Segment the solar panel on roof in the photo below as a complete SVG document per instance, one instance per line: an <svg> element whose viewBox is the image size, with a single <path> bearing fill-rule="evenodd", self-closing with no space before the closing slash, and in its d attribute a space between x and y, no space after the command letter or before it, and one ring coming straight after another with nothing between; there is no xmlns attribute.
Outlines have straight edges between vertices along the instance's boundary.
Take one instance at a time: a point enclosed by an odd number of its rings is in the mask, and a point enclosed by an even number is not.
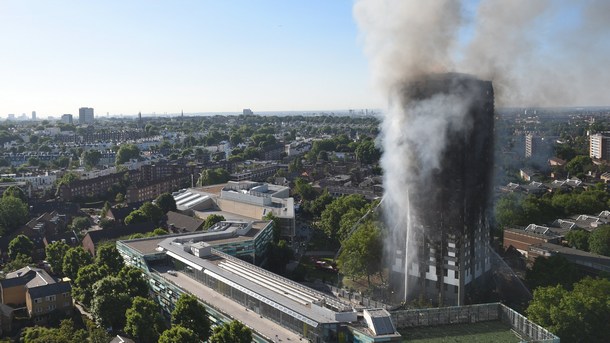
<svg viewBox="0 0 610 343"><path fill-rule="evenodd" d="M385 316L380 316L376 317L372 316L371 318L375 331L376 335L381 335L394 334L394 328L392 323L389 317Z"/></svg>

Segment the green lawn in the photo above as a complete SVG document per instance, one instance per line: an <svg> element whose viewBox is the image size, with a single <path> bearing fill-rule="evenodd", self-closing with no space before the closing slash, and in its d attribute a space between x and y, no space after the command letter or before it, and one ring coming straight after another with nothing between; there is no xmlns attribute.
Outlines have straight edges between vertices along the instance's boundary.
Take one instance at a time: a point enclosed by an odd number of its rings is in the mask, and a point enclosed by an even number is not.
<svg viewBox="0 0 610 343"><path fill-rule="evenodd" d="M400 332L403 337L403 342L430 343L485 343L489 342L498 343L516 343L521 342L518 336L513 333L508 325L497 321L492 322L483 322L472 324L460 324L429 327L424 327L401 330Z"/></svg>

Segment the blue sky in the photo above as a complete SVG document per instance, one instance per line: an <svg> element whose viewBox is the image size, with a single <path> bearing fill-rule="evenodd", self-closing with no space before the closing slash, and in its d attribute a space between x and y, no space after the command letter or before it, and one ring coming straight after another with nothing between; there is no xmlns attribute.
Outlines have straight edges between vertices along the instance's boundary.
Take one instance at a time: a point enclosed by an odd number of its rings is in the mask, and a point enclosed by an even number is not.
<svg viewBox="0 0 610 343"><path fill-rule="evenodd" d="M136 114L194 112L240 112L244 108L262 111L299 110L303 111L380 108L385 104L384 97L375 89L352 10L354 0L165 0L104 0L0 0L0 117L37 111L39 118L77 112L79 107L93 107L98 115ZM539 50L555 56L553 34L579 26L579 18L575 3L563 2L556 14L542 18L538 31L543 38L537 42ZM480 0L465 0L464 4L465 24L459 31L461 46L473 35L472 24ZM594 53L588 45L586 53L602 61L608 49L606 31L600 31L605 38ZM597 77L598 83L587 82L594 90L605 84L604 77ZM582 49L566 55L580 63Z"/></svg>
<svg viewBox="0 0 610 343"><path fill-rule="evenodd" d="M97 114L161 113L230 111L239 112L243 108L251 108L255 111L290 110L323 110L376 107L380 105L369 80L368 66L358 39L358 31L352 15L352 0L260 1L59 1L5 0L0 3L0 101L0 116L5 117L9 112L18 115L36 110L39 117L77 112L80 106L94 107Z"/></svg>

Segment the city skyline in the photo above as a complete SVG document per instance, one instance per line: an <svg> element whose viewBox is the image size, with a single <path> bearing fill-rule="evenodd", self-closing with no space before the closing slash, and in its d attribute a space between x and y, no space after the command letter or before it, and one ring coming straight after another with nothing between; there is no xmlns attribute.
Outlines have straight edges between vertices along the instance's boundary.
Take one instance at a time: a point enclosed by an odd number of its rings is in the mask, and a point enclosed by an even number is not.
<svg viewBox="0 0 610 343"><path fill-rule="evenodd" d="M58 117L66 113L74 114L82 106L94 107L100 116L177 113L240 113L243 108L250 108L256 113L278 111L326 111L385 108L387 99L370 73L370 52L365 47L363 30L354 18L354 5L363 2L350 0L290 2L268 0L254 3L242 0L230 3L210 1L171 3L138 1L127 3L116 1L89 3L65 0L56 2L7 0L0 3L0 28L11 33L1 37L0 75L5 82L0 87L0 118L36 111L39 118ZM526 94L547 84L554 86L542 103L500 103L499 106L608 106L610 101L600 90L607 72L594 67L608 54L609 26L601 20L609 7L600 0L592 0L582 4L564 3L541 6L523 12L534 12L536 20L522 24L510 18L507 22L517 28L523 26L514 38L524 43L515 49L516 57L508 62L518 65L527 64L526 72L510 75L510 86L522 87ZM469 44L477 37L477 25L481 24L483 5L493 3L468 0L462 2L453 47L449 52L453 63L449 68L478 75L477 71L465 68ZM503 63L510 52L506 46L498 45L497 57ZM515 3L510 10L524 6ZM523 47L533 47L524 53Z"/></svg>

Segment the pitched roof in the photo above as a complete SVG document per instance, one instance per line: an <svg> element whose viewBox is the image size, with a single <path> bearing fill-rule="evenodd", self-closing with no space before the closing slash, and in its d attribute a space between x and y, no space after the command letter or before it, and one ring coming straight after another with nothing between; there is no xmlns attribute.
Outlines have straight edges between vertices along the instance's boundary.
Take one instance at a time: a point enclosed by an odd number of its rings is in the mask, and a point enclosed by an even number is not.
<svg viewBox="0 0 610 343"><path fill-rule="evenodd" d="M0 281L0 285L4 288L8 288L18 286L24 286L29 289L44 287L56 284L57 282L54 278L49 275L45 270L38 268L27 266L23 268L7 274L5 279Z"/></svg>
<svg viewBox="0 0 610 343"><path fill-rule="evenodd" d="M182 231L183 232L193 232L200 228L203 225L204 221L200 219L195 218L178 213L177 212L169 211L167 214L167 218L166 223L168 227L173 227Z"/></svg>
<svg viewBox="0 0 610 343"><path fill-rule="evenodd" d="M69 282L65 282L61 282L53 283L52 284L44 285L36 287L28 287L28 292L31 298L39 298L50 295L53 295L70 292L71 291L71 287Z"/></svg>

